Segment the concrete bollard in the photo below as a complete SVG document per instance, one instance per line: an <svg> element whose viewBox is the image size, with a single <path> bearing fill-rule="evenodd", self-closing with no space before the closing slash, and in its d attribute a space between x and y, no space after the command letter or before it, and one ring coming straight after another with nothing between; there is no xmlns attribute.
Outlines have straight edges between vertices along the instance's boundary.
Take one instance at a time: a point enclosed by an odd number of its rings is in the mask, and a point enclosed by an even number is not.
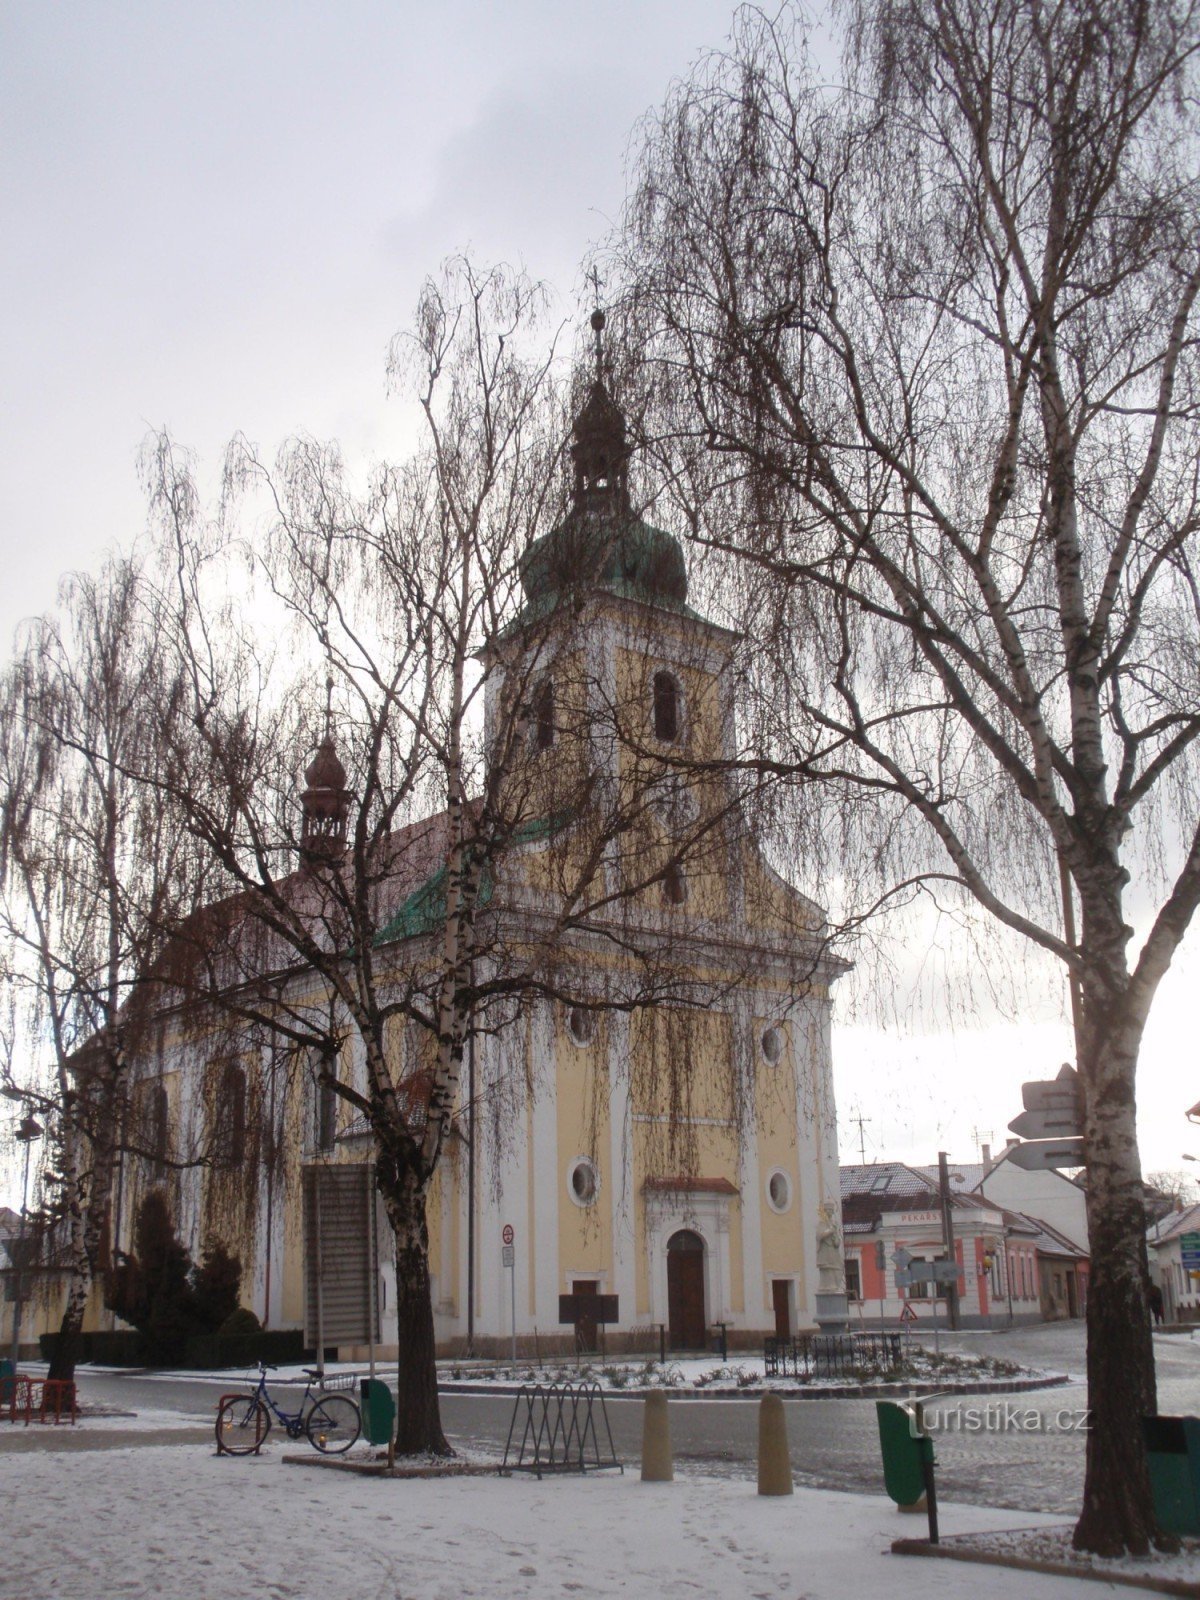
<svg viewBox="0 0 1200 1600"><path fill-rule="evenodd" d="M786 1421L783 1403L778 1395L768 1394L761 1399L759 1417L758 1467L758 1495L791 1495L794 1489L787 1438Z"/></svg>
<svg viewBox="0 0 1200 1600"><path fill-rule="evenodd" d="M644 1404L641 1481L673 1481L673 1468L667 1398L663 1391L647 1394Z"/></svg>

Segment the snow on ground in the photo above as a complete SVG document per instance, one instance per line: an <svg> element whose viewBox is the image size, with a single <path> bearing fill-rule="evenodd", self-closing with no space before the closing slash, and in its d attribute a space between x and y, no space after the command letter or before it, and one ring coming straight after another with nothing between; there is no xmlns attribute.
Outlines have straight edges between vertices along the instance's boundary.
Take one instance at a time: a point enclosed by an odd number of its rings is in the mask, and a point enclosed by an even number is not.
<svg viewBox="0 0 1200 1600"><path fill-rule="evenodd" d="M889 1600L949 1600L968 1587L974 1600L1079 1600L1078 1580L890 1555L887 1545L897 1536L922 1532L924 1519L900 1514L883 1499L811 1490L780 1498L759 1498L751 1484L695 1476L664 1484L641 1484L637 1472L554 1479L471 1477L437 1480L381 1480L322 1468L285 1466L277 1449L259 1458L219 1458L206 1446L159 1446L81 1453L49 1449L17 1455L0 1452L0 1490L6 1509L0 1600L157 1600L164 1595L197 1600L249 1600L538 1600L560 1593L586 1600L683 1600L735 1596L740 1600L828 1600L885 1593ZM949 1505L941 1509L944 1533L1050 1523L1052 1519Z"/></svg>
<svg viewBox="0 0 1200 1600"><path fill-rule="evenodd" d="M528 1362L444 1360L437 1363L442 1386L491 1388L527 1384L595 1383L607 1391L636 1391L652 1388L704 1391L843 1388L857 1380L851 1376L827 1378L766 1377L763 1356L737 1353L724 1362L712 1355L671 1357L664 1365L655 1359L599 1356L578 1360L549 1360L539 1365ZM993 1380L1042 1375L1019 1364L965 1351L952 1352L938 1358L915 1342L903 1372L895 1376L900 1384L972 1381L986 1388ZM146 1380L205 1382L233 1390L258 1383L258 1367L243 1369L189 1370L148 1370L137 1374ZM307 1377L304 1365L288 1365L268 1370L268 1387L303 1385ZM328 1380L366 1377L367 1365L361 1362L329 1362L324 1368ZM376 1366L377 1376L390 1380L395 1364L381 1361ZM87 1365L80 1372L121 1373L130 1369ZM863 1381L875 1382L887 1375L863 1372ZM22 1369L36 1373L39 1366L27 1363Z"/></svg>

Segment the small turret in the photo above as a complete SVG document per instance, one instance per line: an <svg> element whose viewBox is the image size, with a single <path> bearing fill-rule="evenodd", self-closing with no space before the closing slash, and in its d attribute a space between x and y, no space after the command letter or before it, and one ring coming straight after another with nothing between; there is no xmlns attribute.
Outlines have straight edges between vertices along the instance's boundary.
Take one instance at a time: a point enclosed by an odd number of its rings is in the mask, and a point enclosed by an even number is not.
<svg viewBox="0 0 1200 1600"><path fill-rule="evenodd" d="M347 774L337 754L332 727L332 680L328 680L325 735L305 773L306 787L301 795L302 817L300 848L302 864L308 868L320 861L332 862L344 855L351 793L346 786Z"/></svg>

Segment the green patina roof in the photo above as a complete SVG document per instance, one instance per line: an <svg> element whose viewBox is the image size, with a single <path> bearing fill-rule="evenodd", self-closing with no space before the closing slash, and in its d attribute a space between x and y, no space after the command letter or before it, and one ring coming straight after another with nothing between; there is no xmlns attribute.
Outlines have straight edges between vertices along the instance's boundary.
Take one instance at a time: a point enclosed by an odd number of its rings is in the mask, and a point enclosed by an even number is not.
<svg viewBox="0 0 1200 1600"><path fill-rule="evenodd" d="M669 533L652 526L630 511L576 507L560 524L529 547L520 561L522 583L529 602L587 587L602 587L677 609L685 605L688 587L686 568L679 541Z"/></svg>
<svg viewBox="0 0 1200 1600"><path fill-rule="evenodd" d="M429 933L445 923L448 870L443 865L407 897L388 922L376 934L372 944L379 946ZM534 820L519 827L507 842L507 847L516 847L550 837L570 820L563 815ZM486 865L482 872L476 902L476 908L484 908L490 903L494 892L494 877Z"/></svg>

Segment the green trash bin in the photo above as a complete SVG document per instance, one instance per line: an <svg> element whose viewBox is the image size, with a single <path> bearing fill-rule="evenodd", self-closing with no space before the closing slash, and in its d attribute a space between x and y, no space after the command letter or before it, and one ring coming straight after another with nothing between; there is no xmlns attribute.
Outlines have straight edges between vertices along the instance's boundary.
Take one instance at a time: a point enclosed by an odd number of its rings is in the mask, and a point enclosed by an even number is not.
<svg viewBox="0 0 1200 1600"><path fill-rule="evenodd" d="M901 1507L913 1507L925 1494L931 1543L938 1542L937 1511L933 1469L935 1459L933 1441L923 1429L918 1406L913 1403L900 1403L888 1400L876 1400L877 1420L883 1462L885 1486L890 1497Z"/></svg>
<svg viewBox="0 0 1200 1600"><path fill-rule="evenodd" d="M9 1358L0 1358L0 1405L10 1405L13 1399L15 1368L13 1361Z"/></svg>
<svg viewBox="0 0 1200 1600"><path fill-rule="evenodd" d="M364 1438L372 1445L388 1445L394 1433L395 1415L395 1400L387 1384L381 1379L363 1378L361 1382L361 1408Z"/></svg>
<svg viewBox="0 0 1200 1600"><path fill-rule="evenodd" d="M1193 1416L1158 1416L1142 1418L1156 1518L1162 1531L1187 1536L1200 1536L1200 1418Z"/></svg>

